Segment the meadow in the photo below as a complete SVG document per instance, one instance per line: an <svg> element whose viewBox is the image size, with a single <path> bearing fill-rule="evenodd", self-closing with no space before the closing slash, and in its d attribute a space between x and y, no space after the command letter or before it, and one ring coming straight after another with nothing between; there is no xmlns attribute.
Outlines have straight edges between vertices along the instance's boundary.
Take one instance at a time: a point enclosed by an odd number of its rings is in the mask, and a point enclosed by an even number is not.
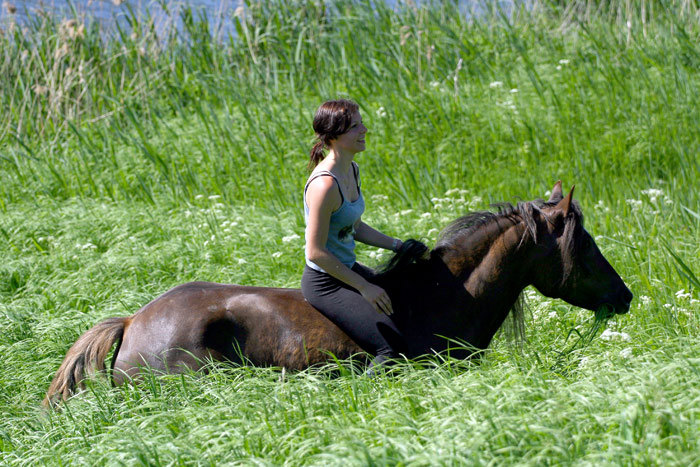
<svg viewBox="0 0 700 467"><path fill-rule="evenodd" d="M400 3L398 9L370 1L252 0L231 13L237 34L219 38L209 19L188 9L167 29L153 27L159 19L133 14L109 32L82 17L60 18L37 14L27 26L6 21L0 34L0 348L0 465L328 465L485 465L490 464L699 465L700 439L700 136L700 6L694 0L534 1L526 8L481 10L478 15L464 15L456 3ZM301 200L315 109L323 100L339 96L357 100L368 128L367 150L358 156L368 208L364 219L392 236L420 238L431 246L449 220L492 203L545 197L558 179L575 187L589 233L635 295L630 312L605 321L590 339L579 339L594 327L594 314L527 289L526 340L515 344L500 333L478 365L443 357L402 363L398 374L368 378L342 361L307 372L212 364L209 373L147 378L142 385L113 388L100 377L59 411L42 412L40 402L65 353L78 336L103 318L128 315L170 287L193 280L298 288L303 266L303 214ZM387 259L386 253L360 246L359 261L375 266Z"/></svg>

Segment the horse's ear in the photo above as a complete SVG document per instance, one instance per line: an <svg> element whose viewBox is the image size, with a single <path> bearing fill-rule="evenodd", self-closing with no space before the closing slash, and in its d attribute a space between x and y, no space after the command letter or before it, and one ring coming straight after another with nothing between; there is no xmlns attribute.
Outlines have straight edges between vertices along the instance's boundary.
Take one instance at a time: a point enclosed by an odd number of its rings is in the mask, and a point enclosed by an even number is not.
<svg viewBox="0 0 700 467"><path fill-rule="evenodd" d="M549 202L557 202L563 199L562 187L562 183L559 179L555 184L551 191L551 195L548 201Z"/></svg>
<svg viewBox="0 0 700 467"><path fill-rule="evenodd" d="M560 201L556 206L555 209L560 210L563 214L565 218L567 216L572 202L575 184L571 189L567 196Z"/></svg>

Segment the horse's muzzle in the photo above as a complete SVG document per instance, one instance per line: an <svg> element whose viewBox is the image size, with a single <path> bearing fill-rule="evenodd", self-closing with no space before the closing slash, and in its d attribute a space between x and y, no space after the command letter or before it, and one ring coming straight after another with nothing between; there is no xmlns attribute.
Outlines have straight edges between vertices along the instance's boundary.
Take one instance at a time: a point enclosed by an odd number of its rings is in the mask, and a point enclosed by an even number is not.
<svg viewBox="0 0 700 467"><path fill-rule="evenodd" d="M631 302L633 298L632 292L625 286L619 294L619 298L618 305L614 306L614 310L616 314L624 314L629 311Z"/></svg>

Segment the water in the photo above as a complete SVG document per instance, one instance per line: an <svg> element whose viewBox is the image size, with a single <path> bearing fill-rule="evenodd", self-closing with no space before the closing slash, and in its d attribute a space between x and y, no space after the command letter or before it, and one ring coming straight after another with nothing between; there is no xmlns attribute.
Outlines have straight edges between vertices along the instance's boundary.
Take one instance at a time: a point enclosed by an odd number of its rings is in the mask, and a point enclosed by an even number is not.
<svg viewBox="0 0 700 467"><path fill-rule="evenodd" d="M34 19L43 12L51 15L59 21L64 18L84 18L88 21L99 21L106 32L114 28L115 20L126 22L126 18L130 16L130 8L139 15L148 11L155 24L156 31L160 32L173 25L180 26L178 11L183 7L190 7L208 17L214 36L225 37L230 34L236 34L233 20L237 8L242 6L243 0L71 0L0 0L0 27L5 26L14 21L21 25ZM535 0L459 0L460 9L466 16L478 14L486 9L484 5L495 3L507 13L516 5L531 6ZM383 0L386 4L393 8L400 8L411 0ZM7 11L13 8L17 11L12 14ZM415 0L411 3L421 3L421 0ZM169 12L163 10L165 4Z"/></svg>
<svg viewBox="0 0 700 467"><path fill-rule="evenodd" d="M182 7L189 7L206 15L214 29L214 33L222 35L233 34L235 30L232 21L235 11L240 5L240 0L190 0L176 1L166 0L162 1L152 0L12 0L1 0L2 4L0 15L0 24L7 23L15 19L19 25L25 24L40 14L47 13L59 20L67 18L84 18L88 21L97 21L103 26L105 31L113 29L115 21L126 22L127 17L131 16L130 9L140 15L148 12L154 21L157 31L163 31L174 19L175 24L179 24L178 13ZM8 11L8 4L14 5L16 12L12 16ZM162 8L165 4L168 12Z"/></svg>

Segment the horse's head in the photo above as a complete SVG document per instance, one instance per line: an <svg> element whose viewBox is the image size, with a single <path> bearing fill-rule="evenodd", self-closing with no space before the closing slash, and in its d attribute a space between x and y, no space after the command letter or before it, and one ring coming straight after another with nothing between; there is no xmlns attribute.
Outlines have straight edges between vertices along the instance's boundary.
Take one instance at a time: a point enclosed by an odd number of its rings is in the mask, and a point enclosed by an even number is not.
<svg viewBox="0 0 700 467"><path fill-rule="evenodd" d="M542 254L537 262L538 274L534 274L533 285L544 295L560 298L576 306L596 311L606 308L618 314L627 313L633 295L618 274L601 253L592 237L583 227L583 218L578 206L572 202L573 188L565 198L562 193L561 182L557 181L552 191L550 199L539 208L537 223L537 248Z"/></svg>

